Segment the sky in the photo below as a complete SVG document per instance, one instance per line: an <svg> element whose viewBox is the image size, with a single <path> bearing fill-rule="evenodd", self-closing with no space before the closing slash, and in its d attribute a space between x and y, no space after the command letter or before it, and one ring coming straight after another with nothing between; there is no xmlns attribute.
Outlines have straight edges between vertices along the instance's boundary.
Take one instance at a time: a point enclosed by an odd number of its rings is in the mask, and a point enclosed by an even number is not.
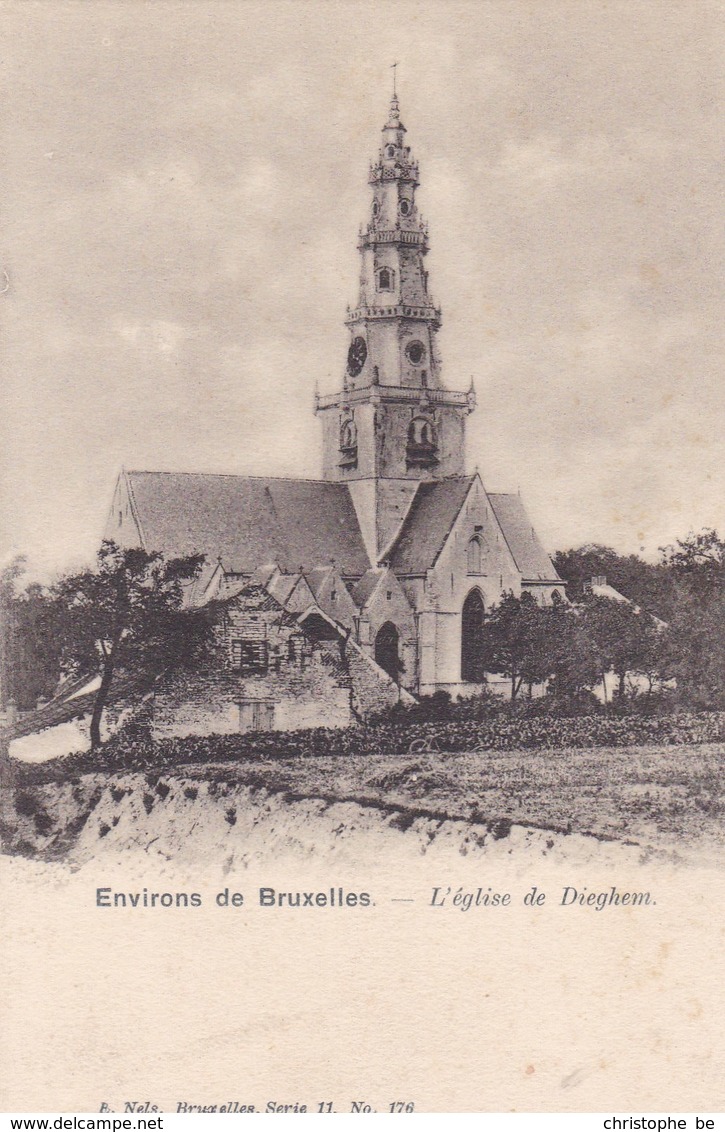
<svg viewBox="0 0 725 1132"><path fill-rule="evenodd" d="M491 491L519 491L549 552L593 541L654 557L659 547L706 525L725 533L725 395L717 363L722 359L722 19L710 0L380 1L187 0L179 2L5 0L2 9L3 231L0 297L2 556L25 553L35 571L60 572L91 558L100 538L120 468L317 477L321 466L320 427L312 412L313 393L340 387L346 356L345 306L357 299L357 229L368 213L367 167L378 147L396 60L402 119L422 173L418 203L431 228L430 285L445 319L440 337L444 383L455 390L476 386L480 406L468 422L467 458Z"/></svg>

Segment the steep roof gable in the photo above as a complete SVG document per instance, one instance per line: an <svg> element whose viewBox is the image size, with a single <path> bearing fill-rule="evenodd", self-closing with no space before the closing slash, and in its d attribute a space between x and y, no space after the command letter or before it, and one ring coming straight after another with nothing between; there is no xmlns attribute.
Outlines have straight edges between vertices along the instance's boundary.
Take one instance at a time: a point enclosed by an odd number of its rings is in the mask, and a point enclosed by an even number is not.
<svg viewBox="0 0 725 1132"><path fill-rule="evenodd" d="M492 509L523 580L528 581L544 580L554 582L561 582L551 560L544 549L534 529L523 505L521 498L516 494L487 493Z"/></svg>
<svg viewBox="0 0 725 1132"><path fill-rule="evenodd" d="M227 571L251 575L262 562L277 562L284 572L294 572L334 562L341 573L358 577L370 567L354 507L345 484L322 481L223 475L131 471L126 473L133 505L145 547L174 557L199 552L214 560L221 557Z"/></svg>
<svg viewBox="0 0 725 1132"><path fill-rule="evenodd" d="M366 572L358 581L353 588L352 593L352 597L355 604L360 610L364 609L383 578L387 572L385 568L381 567L375 567Z"/></svg>
<svg viewBox="0 0 725 1132"><path fill-rule="evenodd" d="M396 574L423 574L434 565L468 494L475 477L467 476L420 483L399 535L390 551L390 565Z"/></svg>

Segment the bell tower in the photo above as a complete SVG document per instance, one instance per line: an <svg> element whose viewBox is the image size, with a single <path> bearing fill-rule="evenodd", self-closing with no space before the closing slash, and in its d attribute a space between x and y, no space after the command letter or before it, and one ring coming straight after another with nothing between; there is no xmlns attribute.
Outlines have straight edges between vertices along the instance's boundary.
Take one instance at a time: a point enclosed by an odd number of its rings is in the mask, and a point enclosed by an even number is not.
<svg viewBox="0 0 725 1132"><path fill-rule="evenodd" d="M368 179L371 190L369 217L359 231L360 273L358 303L347 311L349 345L340 393L316 398L316 413L322 418L324 479L348 482L371 556L377 560L395 535L420 481L465 475L465 419L475 407L474 391L456 392L443 388L437 337L442 315L431 297L425 259L428 249L428 231L415 202L420 173L407 142L395 88L377 159L371 166Z"/></svg>

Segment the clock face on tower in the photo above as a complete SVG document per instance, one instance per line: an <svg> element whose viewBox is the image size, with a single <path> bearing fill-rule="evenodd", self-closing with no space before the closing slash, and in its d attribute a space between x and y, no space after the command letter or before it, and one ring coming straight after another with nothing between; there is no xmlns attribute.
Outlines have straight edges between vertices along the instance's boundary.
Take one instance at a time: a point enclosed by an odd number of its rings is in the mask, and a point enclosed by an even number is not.
<svg viewBox="0 0 725 1132"><path fill-rule="evenodd" d="M359 375L365 363L367 356L367 346L364 338L359 336L354 339L351 344L348 353L347 369L350 376L354 377Z"/></svg>

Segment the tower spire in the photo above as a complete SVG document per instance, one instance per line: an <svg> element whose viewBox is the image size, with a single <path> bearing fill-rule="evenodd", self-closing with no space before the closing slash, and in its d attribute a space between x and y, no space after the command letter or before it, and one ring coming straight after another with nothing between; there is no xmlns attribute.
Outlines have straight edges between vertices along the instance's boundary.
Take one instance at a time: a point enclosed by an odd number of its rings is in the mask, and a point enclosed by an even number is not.
<svg viewBox="0 0 725 1132"><path fill-rule="evenodd" d="M428 233L417 207L419 168L406 141L406 130L401 121L397 90L397 65L394 61L389 117L382 129L380 150L369 169L370 209L359 235L360 268L358 300L345 319L350 336L340 391L317 400L324 430L324 478L368 484L359 488L374 508L366 528L375 529L378 548L386 546L400 517L396 507L418 481L463 475L465 419L475 406L475 394L444 388L437 338L442 316L430 293L424 261L428 248Z"/></svg>
<svg viewBox="0 0 725 1132"><path fill-rule="evenodd" d="M394 62L391 66L393 73L393 87L388 120L386 127L396 129L401 128L400 119L400 109L397 94L397 86L396 82L398 62Z"/></svg>

